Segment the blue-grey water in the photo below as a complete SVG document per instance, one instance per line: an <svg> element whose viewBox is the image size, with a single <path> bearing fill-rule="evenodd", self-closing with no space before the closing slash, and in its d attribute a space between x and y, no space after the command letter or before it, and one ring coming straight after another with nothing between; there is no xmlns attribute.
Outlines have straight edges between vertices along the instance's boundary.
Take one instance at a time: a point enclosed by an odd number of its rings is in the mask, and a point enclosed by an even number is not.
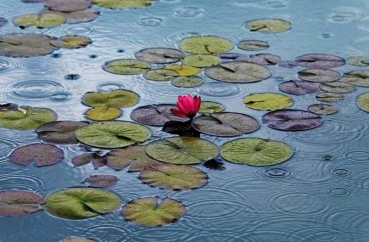
<svg viewBox="0 0 369 242"><path fill-rule="evenodd" d="M358 109L355 104L356 97L369 89L357 88L355 92L345 95L344 100L333 104L340 109L337 114L323 117L325 124L313 130L300 132L288 132L273 130L263 125L256 132L242 136L267 138L287 142L294 150L294 156L285 163L270 167L255 167L238 165L225 162L225 170L211 170L201 166L197 166L209 175L209 183L202 188L190 191L171 191L154 188L141 183L137 173L129 173L104 167L96 170L90 165L74 168L70 161L73 157L84 152L83 146L61 146L65 152L65 160L55 166L38 168L34 166L23 167L11 163L6 156L17 147L39 141L34 131L18 131L1 129L0 152L0 190L29 190L44 196L55 190L79 185L85 177L97 174L113 174L119 178L118 184L108 189L119 194L124 204L133 199L149 196L171 197L180 200L186 205L187 211L184 217L175 223L160 227L148 228L125 221L119 210L105 216L79 221L71 221L54 217L45 212L19 217L0 217L0 242L19 242L23 241L52 242L68 236L78 236L89 237L101 242L169 242L173 241L196 242L365 242L369 241L369 114ZM218 101L225 105L228 111L247 113L260 120L265 112L247 109L242 101L247 94L258 92L279 92L278 84L284 80L296 79L298 71L305 68L297 67L292 69L270 66L273 76L267 80L251 84L226 84L209 79L202 73L204 85L189 89L176 88L167 82L159 83L145 80L141 75L131 76L113 75L102 70L102 65L107 61L120 58L134 58L134 53L147 47L177 47L180 40L186 37L200 35L218 35L229 39L236 45L241 39L258 39L268 41L271 47L263 52L279 55L284 60L292 60L297 56L307 53L328 53L347 58L351 56L367 56L369 51L369 2L365 0L348 1L344 0L228 0L160 0L148 8L123 11L100 8L101 16L93 22L70 25L63 25L49 29L28 28L23 31L10 23L0 28L0 34L18 32L42 33L53 36L72 35L83 35L92 39L93 43L85 48L74 50L61 49L54 52L56 59L51 55L29 58L14 58L0 57L0 102L51 108L57 112L60 120L85 120L83 114L88 108L80 103L81 96L88 91L107 91L123 87L140 94L140 101L136 106L124 109L120 120L130 120L130 112L136 107L154 103L174 103L179 95L190 93L200 94L203 100ZM245 21L259 18L282 18L292 22L292 29L283 33L273 34L251 32L244 28ZM10 20L24 13L37 13L42 7L38 4L26 4L18 0L0 0L0 16ZM314 94L292 97L294 101L293 108L306 110L309 105L317 102ZM368 68L345 65L334 69L342 73L352 70L363 70ZM219 146L231 139L202 136ZM154 139L169 136L156 128L152 128ZM235 47L232 52L251 54ZM71 74L78 74L79 78L64 78Z"/></svg>

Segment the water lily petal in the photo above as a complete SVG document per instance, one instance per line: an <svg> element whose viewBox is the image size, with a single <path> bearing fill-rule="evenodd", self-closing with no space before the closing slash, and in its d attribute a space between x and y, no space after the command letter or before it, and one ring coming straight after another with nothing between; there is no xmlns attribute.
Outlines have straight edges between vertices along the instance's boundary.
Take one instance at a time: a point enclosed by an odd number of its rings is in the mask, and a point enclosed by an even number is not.
<svg viewBox="0 0 369 242"><path fill-rule="evenodd" d="M180 111L187 116L187 115L189 111L186 105L184 105L185 102L183 101L181 102L177 102L177 107L178 105L179 111Z"/></svg>
<svg viewBox="0 0 369 242"><path fill-rule="evenodd" d="M199 111L201 103L201 97L197 96L195 96L194 99L195 107L194 111L197 112Z"/></svg>
<svg viewBox="0 0 369 242"><path fill-rule="evenodd" d="M187 116L180 111L176 109L170 109L171 112L175 115L179 117L185 117Z"/></svg>

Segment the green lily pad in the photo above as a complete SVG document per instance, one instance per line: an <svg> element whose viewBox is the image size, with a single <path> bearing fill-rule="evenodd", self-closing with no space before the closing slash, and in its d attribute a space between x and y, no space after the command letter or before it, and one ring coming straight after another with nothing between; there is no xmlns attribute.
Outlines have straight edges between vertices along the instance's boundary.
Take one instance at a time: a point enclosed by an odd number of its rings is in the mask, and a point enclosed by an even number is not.
<svg viewBox="0 0 369 242"><path fill-rule="evenodd" d="M246 22L246 28L253 32L274 33L278 33L286 31L290 29L292 25L291 22L285 20L279 19L270 19L264 18L266 19L257 19Z"/></svg>
<svg viewBox="0 0 369 242"><path fill-rule="evenodd" d="M184 53L181 51L176 49L170 48L148 48L138 51L135 55L136 58L142 61L149 62L149 63L164 64L173 63L178 61L183 58L184 58Z"/></svg>
<svg viewBox="0 0 369 242"><path fill-rule="evenodd" d="M337 81L341 78L341 74L339 72L328 69L307 69L298 72L298 76L301 80L320 83Z"/></svg>
<svg viewBox="0 0 369 242"><path fill-rule="evenodd" d="M166 122L171 121L185 121L188 119L186 118L182 118L174 115L174 114L169 110L175 108L176 110L177 106L173 104L154 104L152 105L148 105L139 107L132 111L131 116L131 118L135 121L146 125L155 126L163 126Z"/></svg>
<svg viewBox="0 0 369 242"><path fill-rule="evenodd" d="M268 111L273 110L278 110L286 108L292 105L293 104L293 100L289 97L285 95L281 94L273 93L254 93L250 95L246 97L245 96L244 102L246 106L247 107L252 109Z"/></svg>
<svg viewBox="0 0 369 242"><path fill-rule="evenodd" d="M56 40L52 41L51 42L52 45L56 47L70 49L76 49L84 47L85 47L93 42L92 41L90 38L82 36L74 35L69 35L65 36L62 36Z"/></svg>
<svg viewBox="0 0 369 242"><path fill-rule="evenodd" d="M321 83L319 87L320 87L321 90L328 92L342 94L350 93L354 91L355 91L355 87L352 85L351 84L339 81L334 81L336 82Z"/></svg>
<svg viewBox="0 0 369 242"><path fill-rule="evenodd" d="M88 8L88 9L78 11L68 12L61 12L48 10L46 9L41 11L40 13L44 14L45 13L52 13L61 15L66 19L66 23L68 24L72 24L83 23L92 21L96 19L100 16L100 12L92 8Z"/></svg>
<svg viewBox="0 0 369 242"><path fill-rule="evenodd" d="M288 145L282 142L265 139L257 138L244 138L230 141L222 145L220 153L222 157L226 160L230 162L241 164L245 164L255 166L266 166L278 164L283 162L287 160L292 156L293 152L292 148Z"/></svg>
<svg viewBox="0 0 369 242"><path fill-rule="evenodd" d="M169 65L164 67L164 69L168 70L172 70L176 71L179 75L180 76L191 76L195 75L199 73L201 69L199 68L187 65Z"/></svg>
<svg viewBox="0 0 369 242"><path fill-rule="evenodd" d="M341 94L327 92L317 93L316 98L317 100L323 102L337 102L343 100L344 96Z"/></svg>
<svg viewBox="0 0 369 242"><path fill-rule="evenodd" d="M109 92L89 92L85 93L82 97L82 101L85 105L95 107L104 106L119 108L129 107L134 105L138 103L139 97L135 92L127 90L119 89L115 90L113 90Z"/></svg>
<svg viewBox="0 0 369 242"><path fill-rule="evenodd" d="M49 13L41 13L37 15L35 14L27 14L19 16L13 19L13 24L22 28L30 27L49 28L57 26L65 23L67 19L63 16L59 14Z"/></svg>
<svg viewBox="0 0 369 242"><path fill-rule="evenodd" d="M352 56L346 59L346 63L353 66L358 66L362 67L369 66L369 58L365 56Z"/></svg>
<svg viewBox="0 0 369 242"><path fill-rule="evenodd" d="M151 134L150 130L144 126L130 122L124 121L109 121L105 122L96 122L88 125L79 129L75 133L75 135L78 140L83 143L94 147L105 148L120 148L135 144L139 142L143 142L150 138Z"/></svg>
<svg viewBox="0 0 369 242"><path fill-rule="evenodd" d="M166 198L159 203L158 197L146 197L144 198L136 199L131 201L124 206L122 213L125 219L136 224L146 226L160 226L171 223L179 219L184 216L186 210L184 205L180 202L174 199Z"/></svg>
<svg viewBox="0 0 369 242"><path fill-rule="evenodd" d="M191 88L199 86L203 84L202 78L197 76L179 76L181 77L177 77L171 80L171 84L174 86L184 88Z"/></svg>
<svg viewBox="0 0 369 242"><path fill-rule="evenodd" d="M313 104L308 107L308 110L316 114L323 115L330 115L338 112L338 109L335 107L331 105L327 104L319 103L321 104Z"/></svg>
<svg viewBox="0 0 369 242"><path fill-rule="evenodd" d="M206 114L218 112L221 112L225 110L225 106L224 106L221 104L216 102L206 101L202 101L198 113L202 114Z"/></svg>
<svg viewBox="0 0 369 242"><path fill-rule="evenodd" d="M88 125L88 123L86 122L70 121L55 121L53 122L47 123L41 126L36 129L36 132L39 138L44 141L57 144L77 144L78 142L79 141L75 138L74 133L78 128Z"/></svg>
<svg viewBox="0 0 369 242"><path fill-rule="evenodd" d="M53 111L49 109L41 108L35 108L26 106L22 106L15 110L0 110L0 126L10 129L26 130L27 129L35 129L39 127L44 124L57 120L57 114Z"/></svg>
<svg viewBox="0 0 369 242"><path fill-rule="evenodd" d="M198 138L190 137L176 137L156 141L152 142L147 145L145 150L147 154L151 157L155 159L166 163L177 164L196 164L200 163L205 162L214 158L218 155L218 148L212 143L208 141Z"/></svg>
<svg viewBox="0 0 369 242"><path fill-rule="evenodd" d="M88 8L92 5L90 0L46 0L48 1L44 1L44 5L50 9L51 10L63 12L70 12L83 10Z"/></svg>
<svg viewBox="0 0 369 242"><path fill-rule="evenodd" d="M113 60L105 63L104 67L103 65L103 70L113 74L124 75L130 75L141 74L150 69L150 65L146 62L133 59L116 59L118 60Z"/></svg>
<svg viewBox="0 0 369 242"><path fill-rule="evenodd" d="M0 191L0 216L21 216L31 214L36 212L42 210L40 206L41 204L45 204L43 198L39 195L32 192L26 191Z"/></svg>
<svg viewBox="0 0 369 242"><path fill-rule="evenodd" d="M143 76L147 79L149 80L156 81L169 81L176 77L180 76L179 75L176 71L170 70L160 69L156 69L158 70L150 70L145 72Z"/></svg>
<svg viewBox="0 0 369 242"><path fill-rule="evenodd" d="M115 119L121 116L122 112L119 108L107 106L96 106L98 107L94 107L88 110L85 114L87 118L96 121L106 121Z"/></svg>
<svg viewBox="0 0 369 242"><path fill-rule="evenodd" d="M172 190L188 190L201 187L207 183L208 177L204 172L199 169L184 165L164 164L166 165L153 166L147 167L141 171L139 178L142 182L151 186L161 188Z"/></svg>
<svg viewBox="0 0 369 242"><path fill-rule="evenodd" d="M202 54L207 55L212 54L223 53L227 52L233 48L233 45L231 41L227 39L221 37L215 36L196 36L194 37L186 38L180 42L179 47L186 52L194 54Z"/></svg>
<svg viewBox="0 0 369 242"><path fill-rule="evenodd" d="M363 93L357 97L356 102L357 107L362 110L366 112L369 112L369 93Z"/></svg>
<svg viewBox="0 0 369 242"><path fill-rule="evenodd" d="M342 77L342 81L356 86L365 87L369 87L369 70L355 70L357 71L352 71L344 73Z"/></svg>
<svg viewBox="0 0 369 242"><path fill-rule="evenodd" d="M85 219L95 217L101 214L105 214L113 211L119 208L121 204L121 199L116 195L112 192L100 189L90 188L69 188L54 192L45 197L46 204L44 206L47 212L53 215L61 218L74 220Z"/></svg>
<svg viewBox="0 0 369 242"><path fill-rule="evenodd" d="M211 55L189 55L180 61L185 65L188 65L200 68L213 66L219 64L221 61L220 57Z"/></svg>
<svg viewBox="0 0 369 242"><path fill-rule="evenodd" d="M127 9L145 7L150 6L157 0L91 0L93 4L94 4L100 7L115 9Z"/></svg>
<svg viewBox="0 0 369 242"><path fill-rule="evenodd" d="M238 43L237 47L240 49L248 51L259 51L264 50L268 48L269 48L269 46L268 42L260 40L242 40Z"/></svg>

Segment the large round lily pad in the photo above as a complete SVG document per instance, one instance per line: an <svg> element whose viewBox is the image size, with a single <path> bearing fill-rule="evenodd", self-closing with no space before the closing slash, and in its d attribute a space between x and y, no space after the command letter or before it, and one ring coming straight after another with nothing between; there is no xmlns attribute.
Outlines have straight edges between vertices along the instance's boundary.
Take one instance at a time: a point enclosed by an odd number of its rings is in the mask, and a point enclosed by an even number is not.
<svg viewBox="0 0 369 242"><path fill-rule="evenodd" d="M19 16L13 19L13 24L22 28L31 27L45 28L49 28L57 26L62 24L66 22L66 18L63 16L59 14L51 13L43 13L39 14L27 14Z"/></svg>
<svg viewBox="0 0 369 242"><path fill-rule="evenodd" d="M157 0L92 0L92 3L97 5L101 7L115 9L127 9L145 7L150 6Z"/></svg>
<svg viewBox="0 0 369 242"><path fill-rule="evenodd" d="M56 40L51 42L52 45L61 48L72 49L76 49L84 47L85 47L93 42L92 41L90 38L82 36L76 35L65 35L67 36L62 36Z"/></svg>
<svg viewBox="0 0 369 242"><path fill-rule="evenodd" d="M345 65L345 60L341 57L329 54L315 53L311 54L307 54L296 57L295 62L300 66L307 68L317 68L324 69L333 68Z"/></svg>
<svg viewBox="0 0 369 242"><path fill-rule="evenodd" d="M58 115L53 111L49 109L41 108L35 108L26 106L22 106L15 110L0 110L0 126L11 129L17 129L21 130L30 129L35 129L42 125L56 120Z"/></svg>
<svg viewBox="0 0 369 242"><path fill-rule="evenodd" d="M134 105L138 103L139 97L135 92L127 90L119 89L115 90L113 90L109 92L89 92L85 93L82 97L82 101L85 105L95 107L102 106L107 107L113 107L120 108L129 107Z"/></svg>
<svg viewBox="0 0 369 242"><path fill-rule="evenodd" d="M47 123L37 128L36 131L38 137L44 141L52 143L61 144L77 144L78 140L75 138L74 133L78 128L88 125L88 123L86 122L70 121L55 121L53 122Z"/></svg>
<svg viewBox="0 0 369 242"><path fill-rule="evenodd" d="M212 55L189 55L180 61L185 65L188 65L200 68L213 66L219 64L221 61L220 57Z"/></svg>
<svg viewBox="0 0 369 242"><path fill-rule="evenodd" d="M195 75L200 72L201 69L199 68L187 65L168 65L170 66L165 66L164 70L165 69L168 70L172 70L176 71L179 75L180 76L191 76Z"/></svg>
<svg viewBox="0 0 369 242"><path fill-rule="evenodd" d="M125 205L122 211L122 214L126 220L140 225L147 226L159 226L171 223L179 219L184 216L186 210L184 205L180 202L174 199L166 198L159 203L158 197L146 197L130 201L129 203Z"/></svg>
<svg viewBox="0 0 369 242"><path fill-rule="evenodd" d="M143 142L147 140L151 135L151 131L147 128L141 125L130 122L122 121L108 121L106 122L96 122L88 125L79 129L75 132L75 135L78 140L83 143L94 147L105 148L119 148L128 146L139 142Z"/></svg>
<svg viewBox="0 0 369 242"><path fill-rule="evenodd" d="M277 33L286 31L290 29L292 24L288 21L280 19L270 19L266 18L264 19L257 19L246 22L246 28L253 32L273 33Z"/></svg>
<svg viewBox="0 0 369 242"><path fill-rule="evenodd" d="M346 63L349 65L356 66L364 67L365 66L369 66L369 58L365 56L352 56L346 59Z"/></svg>
<svg viewBox="0 0 369 242"><path fill-rule="evenodd" d="M139 107L132 111L131 116L131 117L134 121L148 125L155 126L163 126L166 122L171 121L186 121L187 119L176 116L169 110L175 108L176 110L177 106L173 104L154 104L152 105L148 105Z"/></svg>
<svg viewBox="0 0 369 242"><path fill-rule="evenodd" d="M232 49L233 45L232 42L227 39L221 37L213 36L197 36L193 37L187 38L180 42L179 47L183 50L189 53L198 54L212 54L223 53L227 52Z"/></svg>
<svg viewBox="0 0 369 242"><path fill-rule="evenodd" d="M87 118L96 121L106 121L115 119L122 115L122 110L116 107L106 106L96 106L98 107L94 107L88 110L85 114Z"/></svg>
<svg viewBox="0 0 369 242"><path fill-rule="evenodd" d="M89 8L92 5L90 0L46 0L48 1L44 1L44 5L50 9L51 10L63 12L70 12L82 10Z"/></svg>
<svg viewBox="0 0 369 242"><path fill-rule="evenodd" d="M309 130L320 126L323 122L320 116L314 113L302 110L285 109L287 110L283 110L273 111L268 113L263 116L262 121L264 123L269 127L273 129L289 131L298 131Z"/></svg>
<svg viewBox="0 0 369 242"><path fill-rule="evenodd" d="M260 40L242 40L238 43L237 47L240 49L248 51L260 51L269 48L269 46L268 42Z"/></svg>
<svg viewBox="0 0 369 242"><path fill-rule="evenodd" d="M283 162L287 160L292 156L293 152L292 148L288 145L284 143L267 139L255 138L244 138L230 141L222 145L220 151L221 156L226 160L230 162L241 164L245 164L255 166L266 166L278 164Z"/></svg>
<svg viewBox="0 0 369 242"><path fill-rule="evenodd" d="M352 71L344 73L342 77L342 81L356 86L365 87L369 87L369 70L355 70L357 71Z"/></svg>
<svg viewBox="0 0 369 242"><path fill-rule="evenodd" d="M363 93L357 97L356 102L357 107L366 112L369 112L369 93Z"/></svg>
<svg viewBox="0 0 369 242"><path fill-rule="evenodd" d="M31 162L35 162L37 167L48 166L53 165L63 160L64 154L63 150L53 145L38 143L27 145L16 149L9 155L9 159L16 164L26 166L30 164Z"/></svg>
<svg viewBox="0 0 369 242"><path fill-rule="evenodd" d="M154 81L169 81L176 77L180 76L179 75L176 71L172 70L161 69L157 69L155 70L150 70L145 72L144 74L144 78Z"/></svg>
<svg viewBox="0 0 369 242"><path fill-rule="evenodd" d="M325 82L330 82L337 81L341 78L341 74L339 72L327 69L307 69L298 72L298 77L302 80L306 81L322 83Z"/></svg>
<svg viewBox="0 0 369 242"><path fill-rule="evenodd" d="M293 104L293 100L289 97L285 95L281 94L273 93L254 93L250 95L246 97L245 96L244 102L246 106L247 107L252 109L261 110L276 110L283 109L292 105Z"/></svg>
<svg viewBox="0 0 369 242"><path fill-rule="evenodd" d="M181 51L177 49L169 48L149 48L141 50L135 54L135 57L140 60L151 63L162 64L164 64L176 62L183 58L184 58L184 53Z"/></svg>
<svg viewBox="0 0 369 242"><path fill-rule="evenodd" d="M138 60L132 59L116 59L118 60L113 60L105 63L105 64L102 69L110 73L122 75L132 75L139 74L143 73L148 70L151 69L149 64L146 62Z"/></svg>
<svg viewBox="0 0 369 242"><path fill-rule="evenodd" d="M338 112L338 109L335 107L331 105L327 104L319 103L321 104L313 104L308 107L308 110L311 112L321 115L330 115L335 113Z"/></svg>
<svg viewBox="0 0 369 242"><path fill-rule="evenodd" d="M121 204L121 199L116 195L112 192L100 189L90 188L69 188L54 192L45 197L46 202L45 207L46 211L52 215L66 219L78 220L79 219L85 219L95 217L101 214L105 214L113 211L119 208Z"/></svg>
<svg viewBox="0 0 369 242"><path fill-rule="evenodd" d="M225 106L224 106L221 104L216 102L206 101L202 101L198 113L205 114L213 113L217 112L221 112L225 110Z"/></svg>
<svg viewBox="0 0 369 242"><path fill-rule="evenodd" d="M239 62L229 62L220 64L216 66L206 68L205 73L210 78L220 81L234 83L248 83L260 81L269 78L271 74L270 70L266 67L262 65L254 63L244 62Z"/></svg>
<svg viewBox="0 0 369 242"><path fill-rule="evenodd" d="M279 86L279 90L288 94L297 95L301 95L313 93L317 92L319 89L319 83L308 82L304 81L294 81L290 80L282 83Z"/></svg>
<svg viewBox="0 0 369 242"><path fill-rule="evenodd" d="M342 94L333 93L327 92L317 93L316 98L317 100L323 102L337 102L343 100L343 98L344 98Z"/></svg>
<svg viewBox="0 0 369 242"><path fill-rule="evenodd" d="M39 206L44 203L44 199L39 195L32 192L26 191L0 191L0 216L21 216L34 213L43 209Z"/></svg>
<svg viewBox="0 0 369 242"><path fill-rule="evenodd" d="M181 77L177 77L171 80L171 84L174 86L184 88L191 88L199 86L203 84L202 78L198 76L179 76Z"/></svg>
<svg viewBox="0 0 369 242"><path fill-rule="evenodd" d="M147 167L141 171L139 178L142 182L151 186L173 190L188 190L196 188L203 186L207 183L208 177L204 172L199 169L184 165L164 164L166 165L153 166Z"/></svg>
<svg viewBox="0 0 369 242"><path fill-rule="evenodd" d="M212 159L218 155L218 148L212 143L208 141L198 138L190 137L176 137L156 141L152 142L147 145L145 150L147 154L151 157L155 159L166 163L179 164L196 164L200 163L205 162Z"/></svg>
<svg viewBox="0 0 369 242"><path fill-rule="evenodd" d="M328 92L342 94L350 93L354 91L355 91L355 87L352 85L351 84L339 81L334 81L336 82L321 83L319 87L320 87L321 90Z"/></svg>
<svg viewBox="0 0 369 242"><path fill-rule="evenodd" d="M52 13L61 15L66 19L66 23L68 24L72 24L83 23L92 21L96 19L100 16L100 12L92 8L88 8L88 9L78 11L68 12L62 12L47 10L46 9L41 11L41 13Z"/></svg>
<svg viewBox="0 0 369 242"><path fill-rule="evenodd" d="M198 131L205 134L210 135L216 136L227 137L237 136L256 131L259 127L258 121L252 117L244 114L239 113L225 112L219 113L211 113L207 115L203 115L196 118L192 121L192 127Z"/></svg>

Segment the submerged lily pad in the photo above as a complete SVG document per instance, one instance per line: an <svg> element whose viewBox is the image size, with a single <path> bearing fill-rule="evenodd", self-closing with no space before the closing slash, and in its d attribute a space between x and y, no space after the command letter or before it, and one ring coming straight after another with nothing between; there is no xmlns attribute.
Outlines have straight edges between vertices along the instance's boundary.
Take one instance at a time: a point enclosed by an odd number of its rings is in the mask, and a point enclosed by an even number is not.
<svg viewBox="0 0 369 242"><path fill-rule="evenodd" d="M208 177L204 172L199 169L184 165L165 164L165 165L147 167L141 171L139 178L142 182L149 185L154 187L163 188L171 190L188 190L196 188L203 186L207 183Z"/></svg>
<svg viewBox="0 0 369 242"><path fill-rule="evenodd" d="M355 91L355 87L352 85L351 84L339 81L334 81L336 82L321 83L320 86L319 86L321 90L328 92L340 94L352 93L351 92Z"/></svg>
<svg viewBox="0 0 369 242"><path fill-rule="evenodd" d="M125 205L122 211L122 214L126 220L140 225L147 226L160 226L171 223L179 219L184 216L186 210L184 205L180 202L174 199L166 198L159 203L158 197L146 197L130 201L130 202Z"/></svg>
<svg viewBox="0 0 369 242"><path fill-rule="evenodd" d="M287 110L283 110L273 111L268 113L263 116L262 121L264 123L270 128L279 130L290 131L301 131L313 129L321 125L323 122L320 116L314 113L302 110L285 109Z"/></svg>
<svg viewBox="0 0 369 242"><path fill-rule="evenodd" d="M0 17L0 27L4 26L8 21L6 21L8 20L2 17Z"/></svg>
<svg viewBox="0 0 369 242"><path fill-rule="evenodd" d="M356 102L357 107L362 110L366 112L369 112L369 93L363 93L357 97Z"/></svg>
<svg viewBox="0 0 369 242"><path fill-rule="evenodd" d="M104 107L111 107L120 108L129 107L134 105L138 103L139 97L135 92L127 90L119 89L115 90L113 90L109 92L89 92L85 93L82 97L82 101L85 105L95 107L103 106Z"/></svg>
<svg viewBox="0 0 369 242"><path fill-rule="evenodd" d="M227 52L232 49L233 45L232 42L227 39L221 37L213 36L196 36L194 37L186 38L179 43L179 47L186 52L194 54L200 54L207 55L212 54L223 53Z"/></svg>
<svg viewBox="0 0 369 242"><path fill-rule="evenodd" d="M369 70L355 70L357 71L352 71L344 73L342 77L342 81L356 86L365 87L369 87Z"/></svg>
<svg viewBox="0 0 369 242"><path fill-rule="evenodd" d="M31 27L45 28L49 28L57 26L65 23L67 19L63 16L59 14L49 13L41 13L39 14L27 14L19 16L13 19L13 24L22 28Z"/></svg>
<svg viewBox="0 0 369 242"><path fill-rule="evenodd" d="M292 156L293 152L292 148L288 145L284 143L267 139L255 138L244 138L230 141L222 145L220 151L221 156L226 160L230 162L241 164L245 164L255 166L266 166L278 164L283 162L287 160Z"/></svg>
<svg viewBox="0 0 369 242"><path fill-rule="evenodd" d="M225 107L221 104L216 102L206 101L202 101L198 113L205 114L213 113L217 112L221 112L225 110Z"/></svg>
<svg viewBox="0 0 369 242"><path fill-rule="evenodd" d="M293 100L289 97L285 95L281 94L273 93L254 93L250 95L246 97L245 96L244 102L246 106L247 107L252 109L269 111L270 110L277 110L286 108L292 105L293 104Z"/></svg>
<svg viewBox="0 0 369 242"><path fill-rule="evenodd" d="M335 107L331 105L327 104L319 103L321 104L313 104L308 107L308 110L311 112L321 115L330 115L335 113L338 112L338 109Z"/></svg>
<svg viewBox="0 0 369 242"><path fill-rule="evenodd" d="M185 65L168 65L170 66L165 66L164 70L165 69L168 70L172 70L176 71L179 75L180 76L190 76L195 75L200 72L201 69L193 66Z"/></svg>
<svg viewBox="0 0 369 242"><path fill-rule="evenodd" d="M66 219L78 220L79 219L85 219L95 217L101 214L105 214L113 211L119 208L121 204L121 199L116 195L112 192L100 189L92 188L69 188L54 192L45 197L45 202L46 200L45 208L47 212L55 216L60 217Z"/></svg>
<svg viewBox="0 0 369 242"><path fill-rule="evenodd" d="M92 41L90 38L82 36L74 35L68 35L66 36L62 36L56 40L54 41L52 41L52 45L57 46L55 47L70 49L75 49L85 47L93 42Z"/></svg>
<svg viewBox="0 0 369 242"><path fill-rule="evenodd" d="M228 137L237 136L256 131L259 127L258 121L252 117L244 114L239 113L225 112L220 113L211 113L208 115L203 115L196 118L192 121L192 127L201 133L209 135L224 137Z"/></svg>
<svg viewBox="0 0 369 242"><path fill-rule="evenodd" d="M154 81L169 81L176 77L180 76L179 75L176 71L170 70L161 69L157 69L155 70L150 70L145 72L144 74L144 78Z"/></svg>
<svg viewBox="0 0 369 242"><path fill-rule="evenodd" d="M264 19L257 19L246 22L246 28L253 32L273 33L277 33L286 31L290 29L291 29L291 22L281 19L270 19L266 18Z"/></svg>
<svg viewBox="0 0 369 242"><path fill-rule="evenodd" d="M260 40L242 40L238 43L237 47L240 49L248 51L259 51L264 50L268 48L269 48L269 46L268 42Z"/></svg>
<svg viewBox="0 0 369 242"><path fill-rule="evenodd" d="M296 57L295 62L300 66L307 68L317 68L324 69L333 68L345 65L345 60L341 57L329 54L315 53L311 54L307 54Z"/></svg>
<svg viewBox="0 0 369 242"><path fill-rule="evenodd" d="M182 118L174 115L170 110L170 109L174 108L176 110L177 106L173 104L154 104L152 105L148 105L139 107L132 111L131 116L131 117L134 121L148 125L155 126L163 126L166 122L171 121L183 121L187 120L186 118Z"/></svg>
<svg viewBox="0 0 369 242"><path fill-rule="evenodd" d="M304 81L294 81L290 80L282 83L279 86L279 90L288 94L297 95L301 95L313 93L317 92L319 89L319 83L308 82Z"/></svg>
<svg viewBox="0 0 369 242"><path fill-rule="evenodd" d="M64 159L64 154L63 150L53 145L39 143L35 143L18 148L12 152L9 156L10 161L16 164L26 166L30 164L31 162L35 162L37 167L48 166L56 164Z"/></svg>
<svg viewBox="0 0 369 242"><path fill-rule="evenodd" d="M66 23L68 24L72 24L83 23L92 21L96 19L100 16L100 12L92 8L88 8L88 9L78 11L68 12L60 12L56 11L46 10L41 11L41 13L52 13L61 15L66 19Z"/></svg>
<svg viewBox="0 0 369 242"><path fill-rule="evenodd" d="M269 54L263 53L259 53L261 54L257 54L250 56L250 57L248 61L251 62L263 65L276 65L282 60L280 56Z"/></svg>
<svg viewBox="0 0 369 242"><path fill-rule="evenodd" d="M327 92L317 93L316 98L317 100L323 102L337 102L343 100L343 98L344 98L342 94L333 93Z"/></svg>
<svg viewBox="0 0 369 242"><path fill-rule="evenodd" d="M92 0L92 3L97 5L101 7L107 8L118 9L127 9L145 7L150 6L157 0Z"/></svg>
<svg viewBox="0 0 369 242"><path fill-rule="evenodd" d="M130 122L126 121L109 121L105 122L96 122L88 125L79 129L75 132L75 135L78 140L83 143L94 147L105 148L119 148L128 146L139 142L143 142L150 138L151 134L150 130L144 126Z"/></svg>
<svg viewBox="0 0 369 242"><path fill-rule="evenodd" d="M88 177L83 180L82 183L89 183L89 187L99 188L103 188L112 186L116 184L118 180L119 179L115 176L111 175L95 175Z"/></svg>
<svg viewBox="0 0 369 242"><path fill-rule="evenodd" d="M43 209L39 206L44 203L44 199L39 195L32 192L26 191L0 191L0 216L21 216L34 213Z"/></svg>
<svg viewBox="0 0 369 242"><path fill-rule="evenodd" d="M166 163L179 164L196 164L200 163L205 162L212 159L218 155L218 148L212 143L208 141L198 138L190 137L176 137L156 141L152 142L147 145L145 150L147 154L151 157L155 159Z"/></svg>
<svg viewBox="0 0 369 242"><path fill-rule="evenodd" d="M71 162L75 167L83 166L92 162L94 169L98 169L98 168L106 166L107 162L107 157L105 156L101 156L96 153L84 153L86 154L79 155L73 158Z"/></svg>
<svg viewBox="0 0 369 242"><path fill-rule="evenodd" d="M179 76L181 77L177 77L171 80L171 83L173 86L185 88L190 88L199 86L203 84L202 78L197 76Z"/></svg>
<svg viewBox="0 0 369 242"><path fill-rule="evenodd" d="M266 67L262 65L254 63L242 62L226 62L228 63L223 63L216 66L206 68L205 73L207 76L215 80L226 82L235 83L248 83L260 81L269 78L271 74L270 70Z"/></svg>
<svg viewBox="0 0 369 242"><path fill-rule="evenodd" d="M105 63L104 67L103 65L103 70L113 74L124 75L130 75L141 74L150 69L150 65L146 62L138 60L132 59L116 59L118 60L113 60Z"/></svg>
<svg viewBox="0 0 369 242"><path fill-rule="evenodd" d="M88 123L86 122L70 121L55 121L53 122L47 123L37 128L36 131L38 137L44 141L52 143L61 144L77 144L78 140L75 138L74 133L78 128L88 125Z"/></svg>
<svg viewBox="0 0 369 242"><path fill-rule="evenodd" d="M339 72L327 69L307 69L298 72L298 77L302 80L306 81L322 83L325 82L330 82L337 81L341 78L341 74Z"/></svg>
<svg viewBox="0 0 369 242"><path fill-rule="evenodd" d="M149 63L164 64L173 63L178 61L183 58L184 58L184 53L181 51L176 49L170 48L148 48L138 51L135 55L136 58L142 61L149 62Z"/></svg>
<svg viewBox="0 0 369 242"><path fill-rule="evenodd" d="M369 66L369 58L365 56L352 56L346 59L346 63L353 66L361 66L359 67Z"/></svg>
<svg viewBox="0 0 369 242"><path fill-rule="evenodd" d="M51 10L63 12L70 12L82 10L89 8L92 4L90 0L46 0L48 1L44 1L44 5L50 9Z"/></svg>
<svg viewBox="0 0 369 242"><path fill-rule="evenodd" d="M112 120L121 116L122 112L119 108L115 107L105 106L98 106L90 109L85 113L86 117L92 120L97 121L105 121Z"/></svg>

